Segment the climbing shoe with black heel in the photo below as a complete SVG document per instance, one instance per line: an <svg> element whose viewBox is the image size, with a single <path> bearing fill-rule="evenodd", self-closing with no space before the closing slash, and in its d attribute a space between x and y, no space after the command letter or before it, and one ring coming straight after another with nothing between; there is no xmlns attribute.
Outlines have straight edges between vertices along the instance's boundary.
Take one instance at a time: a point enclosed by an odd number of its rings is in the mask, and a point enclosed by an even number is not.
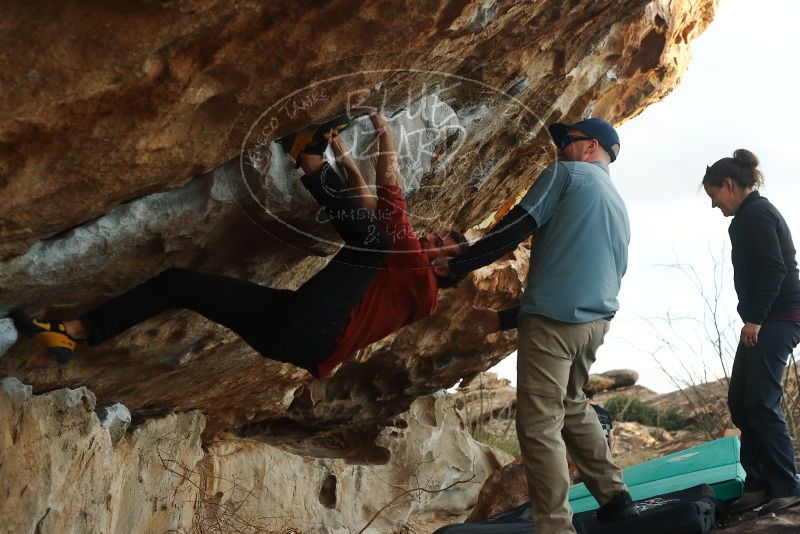
<svg viewBox="0 0 800 534"><path fill-rule="evenodd" d="M349 123L347 116L343 115L331 120L319 126L308 128L296 133L286 136L279 141L285 152L297 161L301 152L323 155L331 139L339 134L348 127Z"/></svg>
<svg viewBox="0 0 800 534"><path fill-rule="evenodd" d="M12 310L9 315L13 320L18 331L30 338L37 344L46 348L50 354L54 356L59 363L64 364L70 360L77 344L75 340L67 334L64 322L41 320L29 317L26 313L20 310Z"/></svg>

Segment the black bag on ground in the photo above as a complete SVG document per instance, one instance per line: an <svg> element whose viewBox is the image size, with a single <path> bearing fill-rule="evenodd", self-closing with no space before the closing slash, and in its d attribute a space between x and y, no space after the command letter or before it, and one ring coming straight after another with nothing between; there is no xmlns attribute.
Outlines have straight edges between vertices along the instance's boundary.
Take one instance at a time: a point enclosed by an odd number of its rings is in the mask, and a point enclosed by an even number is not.
<svg viewBox="0 0 800 534"><path fill-rule="evenodd" d="M722 513L713 490L710 486L704 484L699 486L638 501L635 504L640 513L639 517L627 521L613 522L598 522L592 510L573 515L573 523L578 534L703 534L712 530L723 518ZM535 527L532 521L529 504L525 504L481 522L448 526L438 529L434 534L535 534Z"/></svg>
<svg viewBox="0 0 800 534"><path fill-rule="evenodd" d="M723 519L722 510L719 506L714 491L710 486L704 484L698 486L641 500L634 502L640 514L637 518L621 522L609 523L599 522L592 511L575 514L573 518L573 524L581 523L587 534L701 534L709 532Z"/></svg>

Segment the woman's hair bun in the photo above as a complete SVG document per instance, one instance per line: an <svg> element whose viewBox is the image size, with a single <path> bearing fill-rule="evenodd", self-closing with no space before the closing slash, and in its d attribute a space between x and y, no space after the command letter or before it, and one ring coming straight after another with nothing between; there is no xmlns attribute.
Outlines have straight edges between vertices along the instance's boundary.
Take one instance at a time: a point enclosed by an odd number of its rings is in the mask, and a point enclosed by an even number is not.
<svg viewBox="0 0 800 534"><path fill-rule="evenodd" d="M755 169L759 166L759 160L753 153L748 150L744 149L738 149L734 151L733 158L736 162L738 164L746 168Z"/></svg>
<svg viewBox="0 0 800 534"><path fill-rule="evenodd" d="M732 179L739 187L749 189L759 189L764 183L764 178L762 172L758 169L759 161L757 157L751 152L745 149L736 149L732 157L722 158L709 167L706 168L706 172L702 181L703 184L715 187L721 187L725 179Z"/></svg>

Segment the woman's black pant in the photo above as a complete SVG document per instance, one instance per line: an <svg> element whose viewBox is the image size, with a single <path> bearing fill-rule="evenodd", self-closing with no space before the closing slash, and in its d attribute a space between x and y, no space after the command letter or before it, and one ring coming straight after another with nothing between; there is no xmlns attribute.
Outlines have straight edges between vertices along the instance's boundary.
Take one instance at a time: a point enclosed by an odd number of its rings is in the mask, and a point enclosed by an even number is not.
<svg viewBox="0 0 800 534"><path fill-rule="evenodd" d="M371 212L350 196L344 180L326 163L317 173L301 177L302 183L324 208L345 244L326 266L296 291L274 289L243 280L178 268L171 268L80 317L90 333L89 344L96 345L149 318L170 309L183 308L194 311L234 331L261 354L276 360L292 363L316 373L316 366L334 352L336 339L350 318L352 312L380 268L390 247L389 240Z"/></svg>
<svg viewBox="0 0 800 534"><path fill-rule="evenodd" d="M793 446L781 406L783 390L781 383L789 355L800 340L800 324L786 321L765 321L758 334L758 344L749 348L739 343L730 378L728 402L733 422L741 431L741 463L746 472L745 491L765 490L773 497L783 497L800 495L800 483L796 471Z"/></svg>

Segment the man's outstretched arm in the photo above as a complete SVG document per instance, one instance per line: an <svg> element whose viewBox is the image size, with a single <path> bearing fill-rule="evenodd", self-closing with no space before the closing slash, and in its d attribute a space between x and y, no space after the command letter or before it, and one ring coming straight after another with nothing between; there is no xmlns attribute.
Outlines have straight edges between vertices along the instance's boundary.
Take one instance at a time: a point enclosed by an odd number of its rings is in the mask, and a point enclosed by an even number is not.
<svg viewBox="0 0 800 534"><path fill-rule="evenodd" d="M486 236L471 246L469 250L456 258L445 261L438 259L433 262L437 275L458 280L471 271L490 264L514 249L521 242L547 223L566 192L571 180L571 174L557 162L541 172L519 204L497 223Z"/></svg>
<svg viewBox="0 0 800 534"><path fill-rule="evenodd" d="M466 253L450 260L443 273L439 267L435 267L437 274L458 280L471 271L490 264L516 248L519 243L534 233L537 228L536 221L521 207L517 206L495 225L487 236L472 245ZM481 333L489 333L516 329L520 307L518 306L502 310L493 310L486 308L477 308L473 310L474 315L471 319Z"/></svg>
<svg viewBox="0 0 800 534"><path fill-rule="evenodd" d="M486 236L470 246L467 252L449 261L448 265L449 275L457 279L474 270L492 263L515 249L519 243L531 236L538 227L533 217L526 212L522 207L516 206L502 219L492 229Z"/></svg>

